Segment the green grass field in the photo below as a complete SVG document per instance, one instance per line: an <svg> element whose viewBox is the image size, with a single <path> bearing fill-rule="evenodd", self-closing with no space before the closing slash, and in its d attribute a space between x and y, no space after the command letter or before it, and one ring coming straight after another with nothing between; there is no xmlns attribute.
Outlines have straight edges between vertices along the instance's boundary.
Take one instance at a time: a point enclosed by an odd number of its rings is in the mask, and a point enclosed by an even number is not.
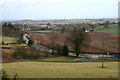
<svg viewBox="0 0 120 80"><path fill-rule="evenodd" d="M108 26L110 27L106 29L102 26L96 27L95 30L97 32L102 32L111 34L116 35L118 35L118 24L113 24ZM102 29L104 30L101 30Z"/></svg>
<svg viewBox="0 0 120 80"><path fill-rule="evenodd" d="M51 28L53 28L53 26L52 26L40 26L44 28L46 27Z"/></svg>
<svg viewBox="0 0 120 80"><path fill-rule="evenodd" d="M48 30L41 30L39 31L27 31L25 32L37 33L52 33L52 31Z"/></svg>
<svg viewBox="0 0 120 80"><path fill-rule="evenodd" d="M7 63L2 65L3 70L7 70L5 71L11 76L15 75L17 73L19 78L118 78L118 62L106 62L105 65L106 68L99 68L101 67L101 63L99 62L83 63L64 63L48 62L19 62L15 63Z"/></svg>
<svg viewBox="0 0 120 80"><path fill-rule="evenodd" d="M3 53L12 54L14 53L14 50L8 49L2 49L2 51Z"/></svg>
<svg viewBox="0 0 120 80"><path fill-rule="evenodd" d="M40 30L38 31L26 31L24 32L36 33L61 33L57 31L45 30Z"/></svg>
<svg viewBox="0 0 120 80"><path fill-rule="evenodd" d="M17 40L17 38L5 36L2 36L2 41L4 41L4 43L15 43Z"/></svg>
<svg viewBox="0 0 120 80"><path fill-rule="evenodd" d="M52 58L47 58L42 60L41 62L71 62L76 59L80 59L79 58L69 57L54 57Z"/></svg>
<svg viewBox="0 0 120 80"><path fill-rule="evenodd" d="M77 62L83 62L92 60L100 62L102 62L102 60L100 59L93 60L95 59L93 58L83 58L69 57L64 57L60 56L62 57L56 57L46 58L39 61L44 62L59 62L62 63L60 62L64 63L62 62L66 63ZM115 62L112 60L104 60L106 62Z"/></svg>

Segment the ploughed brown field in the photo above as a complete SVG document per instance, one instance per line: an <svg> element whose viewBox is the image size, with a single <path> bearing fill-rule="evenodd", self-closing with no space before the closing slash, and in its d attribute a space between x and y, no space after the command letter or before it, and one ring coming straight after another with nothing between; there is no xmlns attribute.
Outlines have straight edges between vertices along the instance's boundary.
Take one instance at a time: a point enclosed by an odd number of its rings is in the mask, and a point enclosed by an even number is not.
<svg viewBox="0 0 120 80"><path fill-rule="evenodd" d="M89 52L107 52L118 53L118 36L113 35L105 33L99 32L90 32L88 33L90 41L90 42L83 45L82 50L82 51ZM73 51L73 47L74 47L71 43L67 43L68 41L66 40L69 35L70 34L65 34L59 33L55 34L57 33L53 34L55 33L29 33L29 37L32 37L34 41L41 44L46 46L50 46L51 42L50 41L50 37L56 35L58 37L56 43L58 43L62 46L65 44L67 44L69 48L70 51ZM104 51L103 48L103 39L104 41Z"/></svg>

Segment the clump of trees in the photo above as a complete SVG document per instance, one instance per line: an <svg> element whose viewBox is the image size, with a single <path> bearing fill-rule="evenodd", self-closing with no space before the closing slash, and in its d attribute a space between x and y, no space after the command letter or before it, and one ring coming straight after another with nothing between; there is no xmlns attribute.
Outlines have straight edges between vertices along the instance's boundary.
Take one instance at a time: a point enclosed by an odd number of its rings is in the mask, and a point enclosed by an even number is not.
<svg viewBox="0 0 120 80"><path fill-rule="evenodd" d="M21 34L20 38L16 41L20 44L25 43L25 41L23 39L23 34Z"/></svg>
<svg viewBox="0 0 120 80"><path fill-rule="evenodd" d="M21 46L17 47L13 55L14 58L19 59L26 59L26 55L27 51L25 47L24 46Z"/></svg>
<svg viewBox="0 0 120 80"><path fill-rule="evenodd" d="M18 60L24 59L35 60L36 60L42 57L44 57L46 56L42 54L39 50L34 47L31 46L27 48L24 46L19 46L19 48L18 46L13 54L13 57Z"/></svg>
<svg viewBox="0 0 120 80"><path fill-rule="evenodd" d="M29 38L28 46L30 46L34 44L34 41L33 40Z"/></svg>
<svg viewBox="0 0 120 80"><path fill-rule="evenodd" d="M14 37L18 37L22 34L23 34L22 30L21 32L19 26L11 24L12 23L4 23L2 26L2 34L6 36Z"/></svg>

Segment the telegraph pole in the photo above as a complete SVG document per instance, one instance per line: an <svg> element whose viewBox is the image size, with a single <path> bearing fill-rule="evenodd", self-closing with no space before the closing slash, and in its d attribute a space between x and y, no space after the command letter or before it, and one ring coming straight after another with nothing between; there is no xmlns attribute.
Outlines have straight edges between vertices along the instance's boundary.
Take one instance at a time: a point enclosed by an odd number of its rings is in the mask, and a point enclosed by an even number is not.
<svg viewBox="0 0 120 80"><path fill-rule="evenodd" d="M103 49L102 58L102 68L104 68L104 40L103 38L102 45Z"/></svg>

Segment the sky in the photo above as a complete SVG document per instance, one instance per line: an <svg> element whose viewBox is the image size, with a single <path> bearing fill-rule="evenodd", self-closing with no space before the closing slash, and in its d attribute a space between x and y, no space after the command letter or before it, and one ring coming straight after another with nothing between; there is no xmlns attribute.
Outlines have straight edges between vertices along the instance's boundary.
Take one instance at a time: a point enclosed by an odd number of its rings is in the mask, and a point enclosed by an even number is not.
<svg viewBox="0 0 120 80"><path fill-rule="evenodd" d="M39 20L56 19L91 19L108 18L117 18L118 16L118 4L119 0L0 0L0 12L2 20L22 20L26 19L35 20Z"/></svg>

